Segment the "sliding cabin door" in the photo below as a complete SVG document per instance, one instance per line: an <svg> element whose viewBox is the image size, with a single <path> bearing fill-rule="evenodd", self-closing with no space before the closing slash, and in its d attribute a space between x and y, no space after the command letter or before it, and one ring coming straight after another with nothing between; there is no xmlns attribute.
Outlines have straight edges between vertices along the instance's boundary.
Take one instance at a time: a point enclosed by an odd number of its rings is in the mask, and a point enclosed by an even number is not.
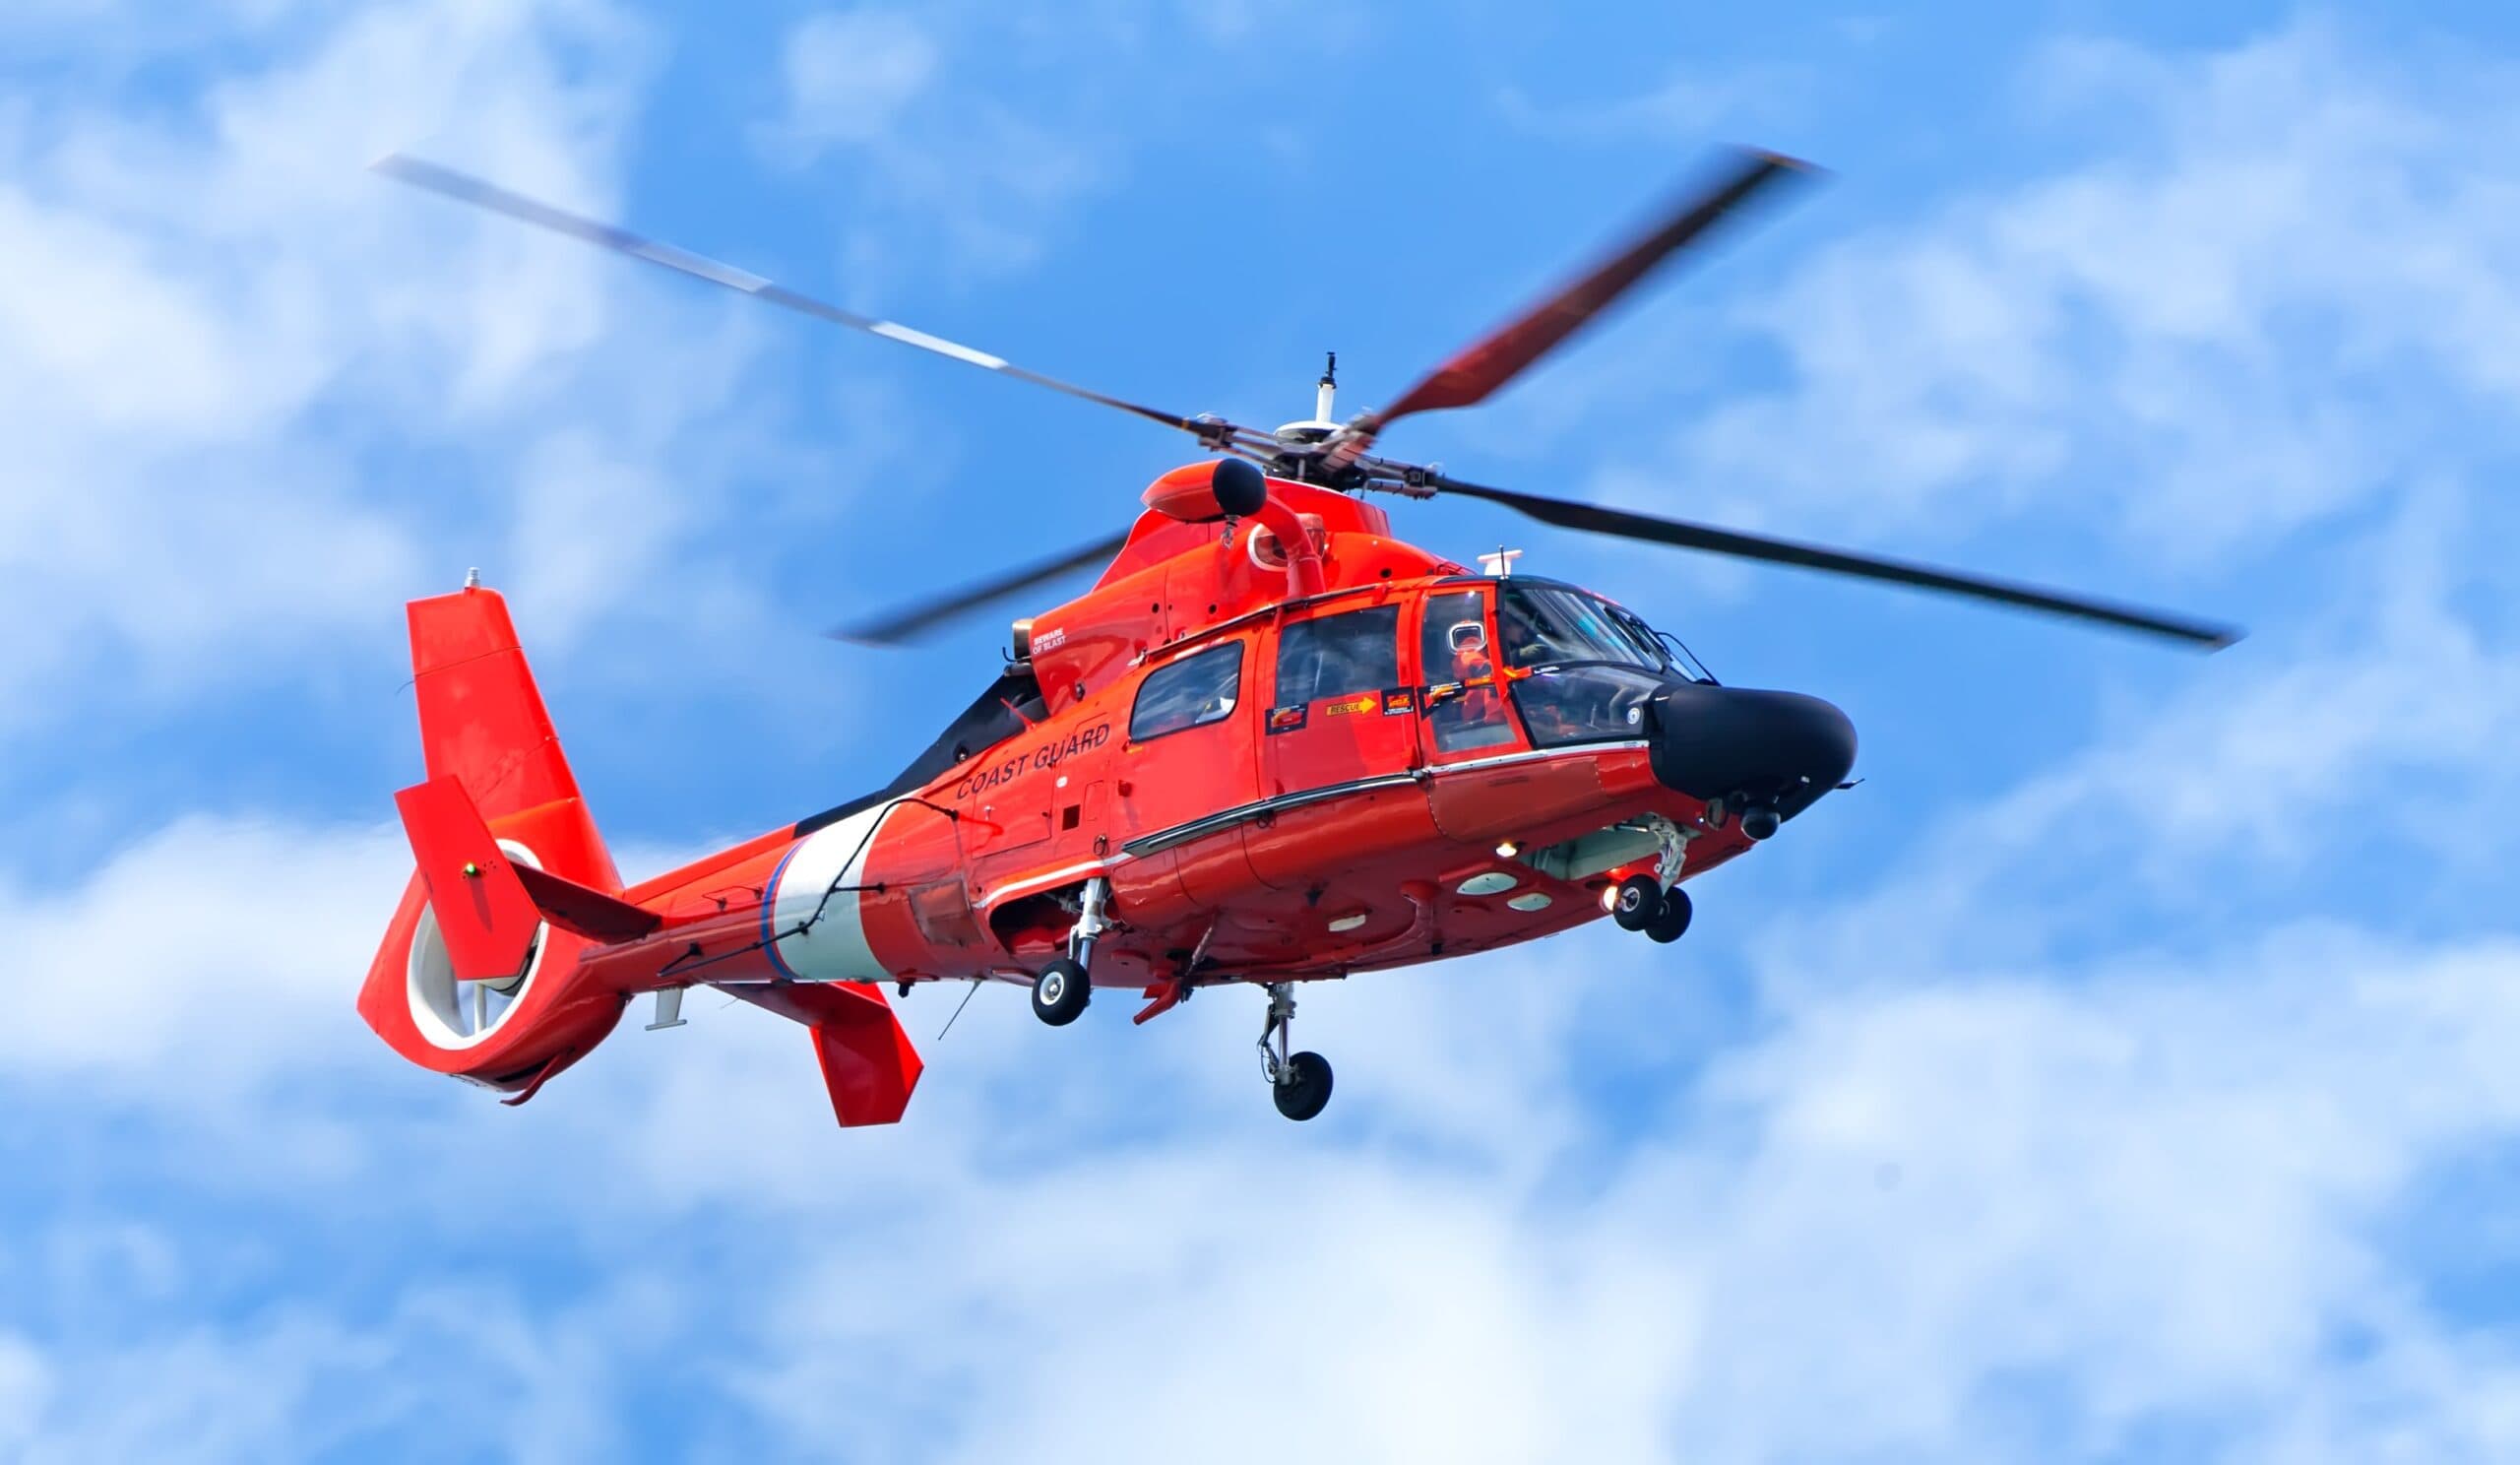
<svg viewBox="0 0 2520 1465"><path fill-rule="evenodd" d="M1402 600L1392 599L1378 605L1348 605L1290 616L1279 625L1263 723L1261 786L1264 798L1319 792L1406 774L1416 762L1416 697L1401 672Z"/></svg>

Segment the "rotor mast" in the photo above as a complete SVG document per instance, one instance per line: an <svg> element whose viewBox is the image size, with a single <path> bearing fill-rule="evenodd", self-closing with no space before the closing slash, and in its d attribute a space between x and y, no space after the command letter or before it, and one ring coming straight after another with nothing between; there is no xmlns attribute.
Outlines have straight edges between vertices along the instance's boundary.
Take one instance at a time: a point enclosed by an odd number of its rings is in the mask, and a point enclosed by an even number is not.
<svg viewBox="0 0 2520 1465"><path fill-rule="evenodd" d="M1273 434L1277 451L1267 465L1271 473L1279 477L1343 488L1349 486L1334 477L1309 471L1320 455L1320 445L1331 440L1342 429L1334 414L1336 387L1336 351L1330 351L1316 386L1314 417L1284 423Z"/></svg>

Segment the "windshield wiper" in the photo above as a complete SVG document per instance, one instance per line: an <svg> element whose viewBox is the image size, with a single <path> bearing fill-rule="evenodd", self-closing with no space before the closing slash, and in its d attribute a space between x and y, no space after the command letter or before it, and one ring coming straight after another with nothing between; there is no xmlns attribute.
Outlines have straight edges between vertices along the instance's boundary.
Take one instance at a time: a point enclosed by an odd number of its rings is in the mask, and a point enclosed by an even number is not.
<svg viewBox="0 0 2520 1465"><path fill-rule="evenodd" d="M1684 672L1709 685L1720 685L1719 680L1681 640L1671 633L1653 629L1652 634L1673 652L1673 659Z"/></svg>

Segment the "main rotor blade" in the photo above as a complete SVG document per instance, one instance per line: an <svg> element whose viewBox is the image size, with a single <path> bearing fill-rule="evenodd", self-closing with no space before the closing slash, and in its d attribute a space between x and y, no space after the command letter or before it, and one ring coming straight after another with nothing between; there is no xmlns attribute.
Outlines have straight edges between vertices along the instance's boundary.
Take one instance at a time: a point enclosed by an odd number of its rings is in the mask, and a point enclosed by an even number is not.
<svg viewBox="0 0 2520 1465"><path fill-rule="evenodd" d="M804 294L738 268L574 214L429 161L391 153L370 165L377 173L444 197L470 204L815 318L1005 375L1192 433L1217 450L1243 451L1234 434L1248 431L1214 418L1196 419L1119 399L1018 366L998 356L890 321L864 316Z"/></svg>
<svg viewBox="0 0 2520 1465"><path fill-rule="evenodd" d="M871 645L900 644L973 610L1079 569L1111 559L1129 540L1125 531L1051 558L901 609L875 620L846 623L826 632L830 638Z"/></svg>
<svg viewBox="0 0 2520 1465"><path fill-rule="evenodd" d="M1950 594L2090 621L2174 640L2208 651L2218 651L2242 638L2238 628L1923 565L1465 482L1430 474L1425 481L1443 492L1488 500L1557 527L1762 561L1785 564Z"/></svg>
<svg viewBox="0 0 2520 1465"><path fill-rule="evenodd" d="M1811 171L1808 164L1771 152L1743 150L1731 170L1710 187L1689 194L1641 237L1535 305L1523 315L1454 355L1383 410L1367 414L1342 432L1328 455L1334 467L1346 467L1391 422L1411 414L1471 406L1484 400L1612 304L1659 264L1706 232L1771 184Z"/></svg>

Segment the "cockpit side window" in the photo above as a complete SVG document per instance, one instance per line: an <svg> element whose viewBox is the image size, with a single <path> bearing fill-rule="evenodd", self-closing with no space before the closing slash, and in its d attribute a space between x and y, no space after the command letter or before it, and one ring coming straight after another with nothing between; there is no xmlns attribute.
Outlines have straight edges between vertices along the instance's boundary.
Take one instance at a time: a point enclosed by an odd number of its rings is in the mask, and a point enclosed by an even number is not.
<svg viewBox="0 0 2520 1465"><path fill-rule="evenodd" d="M1426 684L1425 717L1437 752L1444 753L1509 744L1517 738L1504 708L1487 632L1484 592L1430 595L1425 602L1421 634L1421 673Z"/></svg>
<svg viewBox="0 0 2520 1465"><path fill-rule="evenodd" d="M1235 641L1184 657L1150 672L1141 684L1132 711L1129 735L1134 742L1223 720L1236 707L1244 643Z"/></svg>

